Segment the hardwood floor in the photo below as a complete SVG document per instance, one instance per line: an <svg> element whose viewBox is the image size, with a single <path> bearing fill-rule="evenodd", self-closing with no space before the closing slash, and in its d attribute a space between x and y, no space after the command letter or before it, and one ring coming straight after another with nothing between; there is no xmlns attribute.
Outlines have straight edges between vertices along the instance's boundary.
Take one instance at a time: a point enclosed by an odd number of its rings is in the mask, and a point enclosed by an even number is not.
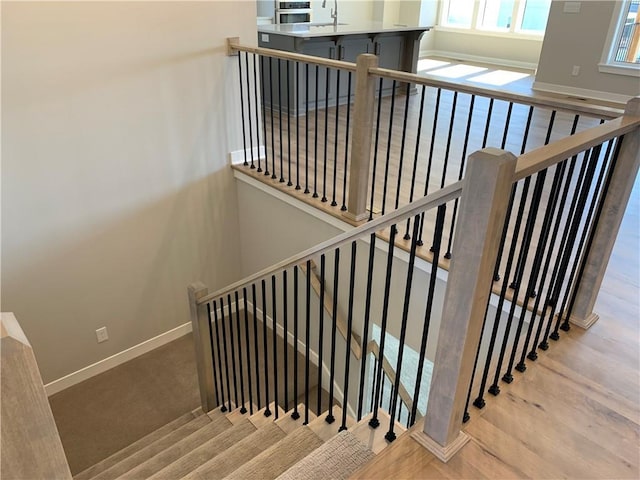
<svg viewBox="0 0 640 480"><path fill-rule="evenodd" d="M448 464L442 464L407 435L401 436L389 449L351 478L361 479L390 478L632 478L640 477L640 316L639 218L640 202L640 182L637 180L596 306L600 320L587 331L574 327L545 352L509 385L481 411L471 408L472 420L463 428L472 439Z"/></svg>

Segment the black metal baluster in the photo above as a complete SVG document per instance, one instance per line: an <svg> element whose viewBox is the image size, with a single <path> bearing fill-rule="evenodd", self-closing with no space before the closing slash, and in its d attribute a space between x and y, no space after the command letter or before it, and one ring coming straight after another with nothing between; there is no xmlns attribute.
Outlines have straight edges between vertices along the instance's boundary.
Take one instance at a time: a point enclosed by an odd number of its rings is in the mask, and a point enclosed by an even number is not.
<svg viewBox="0 0 640 480"><path fill-rule="evenodd" d="M235 344L233 329L233 315L231 307L231 296L229 293L227 297L227 301L229 324L229 334L231 353L232 367L233 377L234 395L235 405L237 409L239 406L239 399L238 394L237 379L238 375L236 367ZM223 319L223 329L224 327L224 317Z"/></svg>
<svg viewBox="0 0 640 480"><path fill-rule="evenodd" d="M392 89L392 94L389 119L389 127L387 139L387 145L383 187L382 208L381 214L384 215L386 211L386 204L388 180L390 163L390 158L392 142L393 125L396 93L396 80L393 80Z"/></svg>
<svg viewBox="0 0 640 480"><path fill-rule="evenodd" d="M480 353L484 336L487 319L488 310L490 302L487 303L483 317L483 321L481 329L481 333L478 341L471 378L470 379L463 417L463 423L470 421L469 406L474 382L478 364L480 357ZM481 399L481 402L476 406L479 408L483 408L485 404L484 399ZM488 292L489 297L491 294L491 286Z"/></svg>
<svg viewBox="0 0 640 480"><path fill-rule="evenodd" d="M379 359L378 367L375 378L376 386L376 401L374 406L373 415L368 424L373 428L377 428L380 424L378 418L378 409L380 404L378 399L380 394L380 384L382 380L382 370L384 358L384 350L388 316L389 298L391 283L392 269L394 256L393 255L397 230L396 225L392 225L389 243L386 267L385 289L384 293L382 317L381 322L381 333L378 357Z"/></svg>
<svg viewBox="0 0 640 480"><path fill-rule="evenodd" d="M418 369L416 373L416 378L413 396L413 404L409 416L409 423L414 424L416 420L418 401L420 393L423 369L426 356L426 350L429 333L435 290L437 279L438 266L446 209L446 203L438 207L435 226L433 242L434 247L431 268L423 326L419 359ZM416 215L414 222L414 232L419 226L419 215Z"/></svg>
<svg viewBox="0 0 640 480"><path fill-rule="evenodd" d="M403 123L403 127L401 139L401 143L399 161L398 172L398 176L396 188L395 209L399 208L400 190L402 177L404 154L406 137L408 117L409 106L410 90L411 84L407 83L405 98L404 114Z"/></svg>
<svg viewBox="0 0 640 480"><path fill-rule="evenodd" d="M210 344L212 355L211 355L213 375L214 387L215 391L216 405L220 405L220 400L218 378L218 374L215 361L215 353L213 335L213 329L211 323L211 305L208 301L206 304L207 308L207 317L209 320L208 329Z"/></svg>
<svg viewBox="0 0 640 480"><path fill-rule="evenodd" d="M251 369L250 346L250 339L249 328L250 328L248 316L248 308L247 291L246 287L243 287L243 301L244 313L245 335L245 345L247 368L247 377L249 409L249 414L253 416L253 395L252 382Z"/></svg>
<svg viewBox="0 0 640 480"><path fill-rule="evenodd" d="M271 178L273 179L277 178L275 173L276 169L275 158L275 143L274 120L274 111L273 100L274 96L273 91L273 85L274 83L273 78L273 74L272 57L269 57L269 68L270 86L269 84L270 92L271 106L270 110L271 130L271 136L272 158L272 171ZM279 85L278 83L278 88L280 88ZM265 174L267 173L265 170Z"/></svg>
<svg viewBox="0 0 640 480"><path fill-rule="evenodd" d="M307 62L305 65L305 99L306 107L305 118L306 116L305 122L306 126L305 131L305 186L304 193L306 194L310 193L309 186L309 120L309 65Z"/></svg>
<svg viewBox="0 0 640 480"><path fill-rule="evenodd" d="M329 106L329 97L330 75L330 71L329 67L326 67L325 92L325 101L324 124L324 150L323 173L322 195L321 202L327 202L326 192L327 176L328 147L328 120L329 114L328 110Z"/></svg>
<svg viewBox="0 0 640 480"><path fill-rule="evenodd" d="M294 373L293 386L294 407L291 417L295 420L299 419L300 415L298 411L298 342L299 320L299 315L298 310L299 306L298 295L298 267L296 264L293 268L293 275L294 289L293 293L294 297L294 336L293 340L294 346L294 350L293 369Z"/></svg>
<svg viewBox="0 0 640 480"><path fill-rule="evenodd" d="M317 64L315 67L315 119L314 150L314 175L313 198L318 198L317 185L318 157L318 121L319 99L319 67Z"/></svg>
<svg viewBox="0 0 640 480"><path fill-rule="evenodd" d="M259 363L258 333L257 316L257 311L256 288L255 283L251 285L252 290L253 318L253 332L254 348L255 370L256 386L257 408L260 409L262 408L260 386Z"/></svg>
<svg viewBox="0 0 640 480"><path fill-rule="evenodd" d="M284 171L283 162L283 143L282 120L282 90L281 69L281 60L279 57L277 60L278 88L278 113L279 135L280 175L279 182L281 183L285 182L283 175ZM275 171L275 165L273 170L274 170L272 178L276 178ZM276 416L278 410L276 407Z"/></svg>
<svg viewBox="0 0 640 480"><path fill-rule="evenodd" d="M325 255L322 253L320 260L320 283L319 306L319 324L318 347L318 368L317 372L318 376L317 409L318 413L322 412L322 389L323 357L323 349L324 329L325 279L326 262Z"/></svg>
<svg viewBox="0 0 640 480"><path fill-rule="evenodd" d="M351 339L353 327L353 306L354 296L355 276L356 262L357 244L355 240L351 243L351 258L350 269L349 292L348 309L347 324L345 354L345 363L343 391L343 395L342 422L339 431L347 430L347 420L349 380L351 353ZM339 293L336 290L335 297Z"/></svg>
<svg viewBox="0 0 640 480"><path fill-rule="evenodd" d="M223 412L228 411L224 404L225 398L225 392L224 385L222 377L222 372L224 371L226 375L227 388L227 392L229 392L229 402L230 400L229 379L228 375L228 371L225 358L225 369L222 368L221 354L220 341L218 322L217 304L214 299L213 303L214 321L216 333L216 345L218 365L218 370L220 373L221 402L221 411Z"/></svg>
<svg viewBox="0 0 640 480"><path fill-rule="evenodd" d="M373 412L374 405L375 385L374 386L375 381L372 381L371 388L371 396L369 410L371 412ZM377 358L374 354L373 357L374 363L373 367L373 371L377 373L377 368L378 360Z"/></svg>
<svg viewBox="0 0 640 480"><path fill-rule="evenodd" d="M412 289L415 260L416 254L418 230L420 225L417 221L414 221L413 234L412 236L414 240L411 243L404 293L403 309L402 313L400 330L399 345L395 373L395 379L391 401L392 406L390 412L389 429L385 435L385 439L389 442L393 442L396 438L394 427L396 416L397 403L400 389L400 382L402 371L402 366L406 336L407 326ZM438 216L443 215L445 211L444 207L438 209ZM417 403L417 397L414 402Z"/></svg>
<svg viewBox="0 0 640 480"><path fill-rule="evenodd" d="M288 412L289 409L288 404L289 400L288 399L288 313L287 290L287 272L285 269L282 274L283 288L283 375L284 397L284 411Z"/></svg>
<svg viewBox="0 0 640 480"><path fill-rule="evenodd" d="M260 127L258 95L257 68L257 55L253 53L253 64L254 94L255 114L256 130L257 160L258 166L256 171L261 172L260 143ZM253 170L256 166L252 163L251 167ZM264 120L264 114L263 117Z"/></svg>
<svg viewBox="0 0 640 480"><path fill-rule="evenodd" d="M278 419L279 413L278 388L278 365L277 342L277 313L276 290L276 279L275 275L271 275L272 301L272 328L273 360L274 395L274 401L275 419Z"/></svg>
<svg viewBox="0 0 640 480"><path fill-rule="evenodd" d="M266 282L263 278L261 282L262 304L263 338L263 355L264 371L265 383L264 381L265 389L265 407L264 416L269 417L272 413L270 409L269 392L268 356L267 322L266 292ZM274 406L277 410L277 405Z"/></svg>
<svg viewBox="0 0 640 480"><path fill-rule="evenodd" d="M334 151L333 174L333 182L332 187L333 189L331 206L337 206L336 195L336 191L337 169L338 158L339 120L339 109L340 87L340 71L341 70L337 69L336 82L336 94L335 117Z"/></svg>
<svg viewBox="0 0 640 480"><path fill-rule="evenodd" d="M468 115L465 135L464 139L460 165L458 176L458 181L462 180L464 170L465 166L469 139L472 122L473 110L475 102L475 95L472 95L470 101L469 111ZM444 254L444 258L449 259L452 257L452 246L459 202L459 198L455 198L454 204L446 253Z"/></svg>
<svg viewBox="0 0 640 480"><path fill-rule="evenodd" d="M234 294L236 309L236 321L238 344L238 359L239 377L241 404L240 413L244 415L247 411L245 404L244 383L244 373L242 357L242 349L241 332L239 300L239 295L237 289Z"/></svg>
<svg viewBox="0 0 640 480"><path fill-rule="evenodd" d="M238 52L238 61L239 83L239 87L241 110L242 136L243 142L244 166L248 166L246 140L245 118L244 99L243 90L241 56L241 52Z"/></svg>
<svg viewBox="0 0 640 480"><path fill-rule="evenodd" d="M265 169L264 174L269 176L268 167L268 146L266 106L265 73L265 57L261 55L260 59L261 69L261 79L262 101L262 117L263 135L265 147ZM260 164L257 171L261 172ZM270 96L270 103L272 103L272 99Z"/></svg>
<svg viewBox="0 0 640 480"><path fill-rule="evenodd" d="M375 254L375 242L376 238L375 233L372 233L370 239L367 276L367 284L365 298L365 310L363 323L362 346L362 350L360 368L360 381L358 398L357 417L358 422L362 419L365 379L366 372L367 344L369 336L369 330L371 307L371 300L373 281L373 273Z"/></svg>
<svg viewBox="0 0 640 480"><path fill-rule="evenodd" d="M293 184L291 180L292 179L291 168L291 111L290 88L290 60L286 59L286 85L287 107L287 137L288 165L288 171L287 186L292 186Z"/></svg>
<svg viewBox="0 0 640 480"><path fill-rule="evenodd" d="M445 154L444 159L442 176L440 185L440 189L444 187L446 180L450 150L451 142L453 135L453 129L455 120L456 108L457 104L458 92L456 91L453 96L448 136L445 149Z"/></svg>
<svg viewBox="0 0 640 480"><path fill-rule="evenodd" d="M220 318L222 326L223 339L223 343L225 362L225 372L227 385L228 399L228 408L230 412L232 410L231 401L231 386L229 372L229 361L227 345L227 337L225 324L224 303L224 298L220 298L220 312L221 310ZM236 405L237 403L237 397L236 399Z"/></svg>
<svg viewBox="0 0 640 480"><path fill-rule="evenodd" d="M295 190L301 190L300 181L300 138L299 134L300 120L300 90L299 67L299 62L295 61L295 74L296 78L295 83L295 94L296 100L295 104L296 118L296 181Z"/></svg>
<svg viewBox="0 0 640 480"><path fill-rule="evenodd" d="M335 368L336 342L337 318L338 312L337 305L337 301L339 289L339 268L340 250L338 247L334 253L334 273L333 290L332 321L330 364L329 393L329 404L328 413L325 419L326 422L330 424L334 422L335 418L333 414L334 396Z"/></svg>
<svg viewBox="0 0 640 480"><path fill-rule="evenodd" d="M509 102L508 109L505 121L505 125L503 131L503 136L500 149L505 149L506 143L508 137L508 133L510 125L510 119L512 114L513 106L513 102Z"/></svg>
<svg viewBox="0 0 640 480"><path fill-rule="evenodd" d="M251 168L255 168L254 159L253 134L252 130L251 111L250 81L249 70L249 53L245 51L245 62L246 72L245 72L247 92L247 111L249 136L249 140L251 161ZM240 60L240 53L239 55L239 62ZM257 103L256 106L257 109Z"/></svg>
<svg viewBox="0 0 640 480"><path fill-rule="evenodd" d="M416 135L416 140L413 163L411 184L410 187L409 203L413 202L418 161L422 127L422 121L423 117L425 100L426 86L422 86L422 90ZM407 220L405 231L404 240L409 240L410 238L409 232L410 226L410 217Z"/></svg>
<svg viewBox="0 0 640 480"><path fill-rule="evenodd" d="M376 177L377 167L378 151L381 115L381 111L382 95L381 96L383 82L383 78L380 76L379 83L379 90L378 101L377 116L375 133L374 148L373 162L372 175L371 190L370 207L369 221L373 219L373 209L375 194Z"/></svg>
<svg viewBox="0 0 640 480"><path fill-rule="evenodd" d="M347 181L349 146L350 118L351 104L351 92L352 72L348 72L347 92L346 119L345 144L344 169L343 174L343 187L342 202L341 211L346 211L347 209L346 203Z"/></svg>
<svg viewBox="0 0 640 480"><path fill-rule="evenodd" d="M304 390L305 400L305 412L303 425L309 424L310 392L310 323L311 325L310 319L311 313L310 309L311 299L311 262L309 259L306 263L306 302L305 335L305 386Z"/></svg>
<svg viewBox="0 0 640 480"><path fill-rule="evenodd" d="M494 98L491 98L490 100L486 118L484 135L483 137L482 148L485 148L487 143L490 126L492 118L492 113L494 102Z"/></svg>
<svg viewBox="0 0 640 480"><path fill-rule="evenodd" d="M498 250L497 258L494 269L494 281L499 281L500 279L499 270L500 268L509 225L514 201L515 201L516 183L512 188L506 214L505 221ZM521 146L521 154L524 153L529 133L534 110L534 106L531 106L528 113L528 116Z"/></svg>
<svg viewBox="0 0 640 480"><path fill-rule="evenodd" d="M436 102L434 110L433 125L432 130L431 141L429 149L429 153L425 178L424 196L428 195L431 173L433 162L433 158L436 136L439 112L441 96L441 89L437 88ZM424 228L425 212L422 212L421 217L421 227L417 243L418 246L422 246L423 242L422 237Z"/></svg>

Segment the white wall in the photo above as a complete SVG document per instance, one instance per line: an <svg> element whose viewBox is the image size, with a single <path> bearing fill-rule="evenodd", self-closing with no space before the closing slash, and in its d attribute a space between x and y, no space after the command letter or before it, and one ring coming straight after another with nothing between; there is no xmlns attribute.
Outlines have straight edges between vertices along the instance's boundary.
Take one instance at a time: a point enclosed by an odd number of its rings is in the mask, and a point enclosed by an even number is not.
<svg viewBox="0 0 640 480"><path fill-rule="evenodd" d="M240 36L246 44L255 42L256 2L136 2L2 3L2 311L14 311L33 346L45 384L189 321L186 288L190 281L201 280L215 289L239 278L238 222L234 181L226 160L227 152L238 148L237 140L228 141L232 92L227 91L227 78L236 79L235 58L225 57L225 36ZM94 330L107 326L110 340L98 345Z"/></svg>
<svg viewBox="0 0 640 480"><path fill-rule="evenodd" d="M581 96L621 101L625 101L628 97L640 95L640 80L636 77L599 72L598 67L606 41L611 19L616 9L616 1L607 0L603 1L581 1L579 13L563 13L564 1L552 2L551 11L546 31L534 88ZM574 65L580 66L580 73L577 77L570 75Z"/></svg>

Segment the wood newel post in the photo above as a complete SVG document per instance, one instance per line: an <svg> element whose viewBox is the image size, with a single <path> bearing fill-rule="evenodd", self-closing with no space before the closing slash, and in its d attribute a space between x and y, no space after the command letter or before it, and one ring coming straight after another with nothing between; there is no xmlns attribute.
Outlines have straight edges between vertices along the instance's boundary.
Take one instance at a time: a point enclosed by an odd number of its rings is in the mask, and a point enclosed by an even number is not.
<svg viewBox="0 0 640 480"><path fill-rule="evenodd" d="M577 287L575 300L569 321L574 324L583 328L587 328L597 321L598 317L593 310L606 270L633 187L637 176L640 163L640 129L635 129L624 136L602 209L598 223L595 228L593 239L580 283ZM640 97L635 97L626 104L625 115L640 117Z"/></svg>
<svg viewBox="0 0 640 480"><path fill-rule="evenodd" d="M352 146L349 167L349 177L347 211L343 214L351 220L361 221L367 218L367 199L372 143L375 96L375 78L369 74L369 69L378 67L378 57L371 54L360 54L357 59L352 141Z"/></svg>
<svg viewBox="0 0 640 480"><path fill-rule="evenodd" d="M188 290L192 328L194 341L196 360L201 401L202 408L205 413L214 409L217 405L215 397L213 374L213 361L210 337L211 322L206 304L197 304L198 300L208 294L208 289L202 282L197 282L189 285Z"/></svg>
<svg viewBox="0 0 640 480"><path fill-rule="evenodd" d="M481 333L484 314L491 290L494 267L514 176L516 157L511 153L493 148L487 148L470 155L460 205L460 214L456 227L454 245L455 253L449 271L435 361L423 433L418 431L412 435L416 440L445 462L465 444L468 438L461 430L462 420L476 352Z"/></svg>

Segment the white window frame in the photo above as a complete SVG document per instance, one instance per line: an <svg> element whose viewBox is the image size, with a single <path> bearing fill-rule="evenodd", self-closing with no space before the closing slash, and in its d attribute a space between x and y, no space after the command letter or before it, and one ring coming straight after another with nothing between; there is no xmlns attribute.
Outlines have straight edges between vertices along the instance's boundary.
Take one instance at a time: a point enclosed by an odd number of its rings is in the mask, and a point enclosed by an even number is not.
<svg viewBox="0 0 640 480"><path fill-rule="evenodd" d="M599 72L604 73L640 77L640 64L617 62L614 59L615 54L628 9L632 0L626 0L622 2L615 2L615 7L610 24L601 60L598 66Z"/></svg>
<svg viewBox="0 0 640 480"><path fill-rule="evenodd" d="M472 15L471 26L465 26L451 25L447 23L447 14L450 0L440 0L439 23L438 29L446 31L454 31L460 33L478 34L491 36L506 37L515 36L519 38L529 38L538 40L542 40L545 32L539 32L528 30L522 30L520 27L524 14L525 7L527 0L515 0L513 8L512 21L509 28L498 28L484 27L481 25L482 15L486 3L494 0L475 0Z"/></svg>

